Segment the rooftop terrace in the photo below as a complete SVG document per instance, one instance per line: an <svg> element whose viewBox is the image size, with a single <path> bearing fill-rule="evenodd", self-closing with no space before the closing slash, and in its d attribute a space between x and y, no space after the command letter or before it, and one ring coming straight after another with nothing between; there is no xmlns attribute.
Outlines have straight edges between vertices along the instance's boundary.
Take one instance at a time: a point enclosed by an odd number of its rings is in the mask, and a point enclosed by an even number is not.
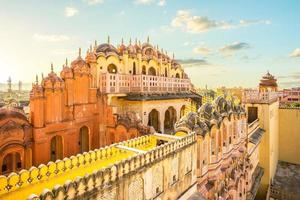
<svg viewBox="0 0 300 200"><path fill-rule="evenodd" d="M195 135L191 134L186 136L174 136L159 134L154 134L137 138L119 143L103 148L81 154L53 162L50 162L46 165L41 165L38 167L33 167L28 170L22 170L19 174L13 173L8 176L0 176L0 200L17 200L26 199L33 194L40 194L47 189L51 190L59 185L65 187L67 182L75 181L80 177L85 177L90 174L101 172L104 182L108 179L119 178L133 170L144 165L152 162L155 160L167 155L177 149L185 145L195 142Z"/></svg>

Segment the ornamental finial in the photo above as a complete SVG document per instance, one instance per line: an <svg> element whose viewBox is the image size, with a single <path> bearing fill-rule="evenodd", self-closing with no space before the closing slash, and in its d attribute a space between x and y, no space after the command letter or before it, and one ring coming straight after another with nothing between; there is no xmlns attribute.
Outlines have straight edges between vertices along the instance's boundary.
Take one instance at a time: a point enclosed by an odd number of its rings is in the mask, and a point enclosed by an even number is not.
<svg viewBox="0 0 300 200"><path fill-rule="evenodd" d="M43 73L41 73L42 81L44 78L44 77Z"/></svg>
<svg viewBox="0 0 300 200"><path fill-rule="evenodd" d="M97 40L95 40L94 43L94 50L96 50L97 46Z"/></svg>
<svg viewBox="0 0 300 200"><path fill-rule="evenodd" d="M150 41L149 36L147 36L147 43L151 42Z"/></svg>
<svg viewBox="0 0 300 200"><path fill-rule="evenodd" d="M66 68L68 65L68 59L66 57L65 64Z"/></svg>
<svg viewBox="0 0 300 200"><path fill-rule="evenodd" d="M36 86L38 83L38 75L36 73Z"/></svg>
<svg viewBox="0 0 300 200"><path fill-rule="evenodd" d="M51 71L53 74L54 69L53 71L53 63L51 61Z"/></svg>
<svg viewBox="0 0 300 200"><path fill-rule="evenodd" d="M132 41L130 37L129 43L131 46Z"/></svg>
<svg viewBox="0 0 300 200"><path fill-rule="evenodd" d="M175 56L173 51L172 57L174 61Z"/></svg>
<svg viewBox="0 0 300 200"><path fill-rule="evenodd" d="M108 44L110 44L110 36L108 36L107 41Z"/></svg>
<svg viewBox="0 0 300 200"><path fill-rule="evenodd" d="M123 45L124 44L124 40L122 36L121 44Z"/></svg>
<svg viewBox="0 0 300 200"><path fill-rule="evenodd" d="M135 45L137 45L137 38L135 38Z"/></svg>
<svg viewBox="0 0 300 200"><path fill-rule="evenodd" d="M79 49L79 57L81 57L81 46Z"/></svg>

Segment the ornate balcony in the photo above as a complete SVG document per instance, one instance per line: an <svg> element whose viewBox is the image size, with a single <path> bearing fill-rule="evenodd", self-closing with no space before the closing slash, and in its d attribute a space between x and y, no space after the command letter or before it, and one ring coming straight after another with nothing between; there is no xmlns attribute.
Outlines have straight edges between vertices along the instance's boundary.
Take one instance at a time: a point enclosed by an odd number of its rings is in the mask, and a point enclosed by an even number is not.
<svg viewBox="0 0 300 200"><path fill-rule="evenodd" d="M242 98L243 103L272 103L276 101L277 101L278 97L278 93L276 92L261 92L257 90L245 90L243 93L243 100Z"/></svg>
<svg viewBox="0 0 300 200"><path fill-rule="evenodd" d="M175 93L186 92L190 91L190 79L175 78L165 77L160 76L142 75L118 74L104 73L100 75L100 91L103 93L167 93L165 92L171 93Z"/></svg>

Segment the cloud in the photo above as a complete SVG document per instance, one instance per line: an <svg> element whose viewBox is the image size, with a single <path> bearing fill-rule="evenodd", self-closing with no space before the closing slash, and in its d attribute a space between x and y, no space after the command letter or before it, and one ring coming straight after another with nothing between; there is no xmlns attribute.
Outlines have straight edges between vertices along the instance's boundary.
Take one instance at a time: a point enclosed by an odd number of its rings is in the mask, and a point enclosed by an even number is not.
<svg viewBox="0 0 300 200"><path fill-rule="evenodd" d="M194 53L197 54L204 56L205 56L211 53L211 50L209 48L205 47L195 47L193 50Z"/></svg>
<svg viewBox="0 0 300 200"><path fill-rule="evenodd" d="M162 7L166 5L166 0L134 0L135 5L136 4L145 5L150 5L154 3L158 4L157 5L157 6L161 6Z"/></svg>
<svg viewBox="0 0 300 200"><path fill-rule="evenodd" d="M159 0L157 4L159 6L165 6L166 4L166 0Z"/></svg>
<svg viewBox="0 0 300 200"><path fill-rule="evenodd" d="M283 75L276 77L279 79L300 79L300 72L293 72L295 73L291 73L288 75Z"/></svg>
<svg viewBox="0 0 300 200"><path fill-rule="evenodd" d="M85 3L86 1L89 5L93 5L100 4L104 3L104 0L85 0Z"/></svg>
<svg viewBox="0 0 300 200"><path fill-rule="evenodd" d="M177 28L181 28L183 31L191 33L200 33L208 31L214 29L224 29L226 30L241 27L243 27L255 24L270 24L272 23L268 20L241 20L237 23L228 22L224 21L217 21L210 19L207 17L193 15L187 10L179 10L176 15L171 22L171 26Z"/></svg>
<svg viewBox="0 0 300 200"><path fill-rule="evenodd" d="M57 42L68 41L72 39L68 36L64 35L57 35L41 34L34 34L33 37L34 39L40 41L53 42Z"/></svg>
<svg viewBox="0 0 300 200"><path fill-rule="evenodd" d="M227 55L232 55L237 51L238 51L250 48L250 45L248 43L240 42L236 42L228 45L226 45L219 50L222 54Z"/></svg>
<svg viewBox="0 0 300 200"><path fill-rule="evenodd" d="M67 6L64 11L65 16L68 17L72 17L78 14L78 10L74 7L70 6Z"/></svg>
<svg viewBox="0 0 300 200"><path fill-rule="evenodd" d="M134 3L144 5L149 5L153 3L155 1L153 0L135 0Z"/></svg>
<svg viewBox="0 0 300 200"><path fill-rule="evenodd" d="M206 60L204 59L182 59L177 61L185 68L192 67L205 67L213 65Z"/></svg>
<svg viewBox="0 0 300 200"><path fill-rule="evenodd" d="M300 57L300 48L296 48L292 53L291 52L289 56L292 57Z"/></svg>
<svg viewBox="0 0 300 200"><path fill-rule="evenodd" d="M285 75L277 76L278 81L280 85L287 87L299 87L300 83L300 71L296 71L298 72L289 73L291 74Z"/></svg>
<svg viewBox="0 0 300 200"><path fill-rule="evenodd" d="M240 20L239 25L243 26L247 26L252 25L261 24L270 25L271 23L271 21L269 20Z"/></svg>

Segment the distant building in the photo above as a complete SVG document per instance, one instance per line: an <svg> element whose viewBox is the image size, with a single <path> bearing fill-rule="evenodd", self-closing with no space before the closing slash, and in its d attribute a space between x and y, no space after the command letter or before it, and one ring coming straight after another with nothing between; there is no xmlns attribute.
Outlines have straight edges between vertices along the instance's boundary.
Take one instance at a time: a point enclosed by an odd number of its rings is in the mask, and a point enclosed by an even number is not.
<svg viewBox="0 0 300 200"><path fill-rule="evenodd" d="M289 103L300 102L300 88L298 87L299 88L284 89L281 91L280 92L280 102L284 104Z"/></svg>

